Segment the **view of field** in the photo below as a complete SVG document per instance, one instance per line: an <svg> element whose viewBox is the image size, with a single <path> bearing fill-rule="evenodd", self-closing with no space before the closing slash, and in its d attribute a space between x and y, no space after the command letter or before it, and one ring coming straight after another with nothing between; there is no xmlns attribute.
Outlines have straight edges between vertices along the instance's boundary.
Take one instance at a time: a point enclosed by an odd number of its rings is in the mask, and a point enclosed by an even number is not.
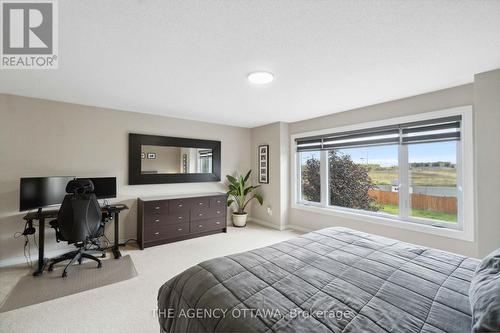
<svg viewBox="0 0 500 333"><path fill-rule="evenodd" d="M452 166L448 167L418 167L412 166L410 169L410 177L412 186L421 186L437 188L442 187L456 187L456 168ZM376 185L398 185L398 167L382 167L379 165L372 164L367 166L369 176ZM415 217L452 222L457 222L457 214L444 211L428 209L414 209L411 210L410 216ZM398 206L389 202L381 202L377 200L379 211L395 215L399 213ZM444 198L443 200L455 200L452 198ZM431 200L432 198L439 199L431 196L426 196Z"/></svg>
<svg viewBox="0 0 500 333"><path fill-rule="evenodd" d="M417 168L412 167L410 170L411 174L412 185L419 186L433 186L437 187L442 186L451 187L456 186L456 169L451 167L447 168L429 168L425 167ZM398 184L398 169L395 167L382 167L378 165L368 165L368 174L375 184L380 185L394 185Z"/></svg>
<svg viewBox="0 0 500 333"><path fill-rule="evenodd" d="M399 179L398 154L397 145L392 146L358 147L335 150L335 154L329 153L329 177L330 205L399 215L399 195L398 191ZM458 209L457 190L456 147L454 142L426 144L409 146L409 167L410 217L429 219L439 221L456 222ZM307 200L319 202L320 198L319 152L301 152L303 175L303 195L307 196ZM370 184L367 190L362 190L366 184ZM366 172L360 171L365 168Z"/></svg>

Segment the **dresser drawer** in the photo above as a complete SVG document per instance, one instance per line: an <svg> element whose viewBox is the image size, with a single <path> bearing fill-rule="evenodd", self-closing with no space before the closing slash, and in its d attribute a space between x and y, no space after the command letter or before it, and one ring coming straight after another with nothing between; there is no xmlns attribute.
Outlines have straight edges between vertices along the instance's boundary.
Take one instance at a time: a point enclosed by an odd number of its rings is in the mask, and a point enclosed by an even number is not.
<svg viewBox="0 0 500 333"><path fill-rule="evenodd" d="M150 215L145 217L144 222L145 226L154 225L175 224L189 222L189 212L179 212L179 213L167 215L159 214L152 214Z"/></svg>
<svg viewBox="0 0 500 333"><path fill-rule="evenodd" d="M193 233L197 233L214 230L226 228L226 222L225 217L222 218L215 218L196 221L190 223L190 232Z"/></svg>
<svg viewBox="0 0 500 333"><path fill-rule="evenodd" d="M158 214L168 214L168 201L149 201L144 203L144 211L145 215Z"/></svg>
<svg viewBox="0 0 500 333"><path fill-rule="evenodd" d="M171 214L181 212L185 212L189 211L192 206L192 200L191 198L187 198L185 199L179 199L169 200L169 213Z"/></svg>
<svg viewBox="0 0 500 333"><path fill-rule="evenodd" d="M184 223L180 224L174 224L155 226L148 226L144 231L145 237L144 241L153 241L157 240L177 237L189 234L189 227L190 227L189 223Z"/></svg>
<svg viewBox="0 0 500 333"><path fill-rule="evenodd" d="M224 208L195 208L191 210L191 221L193 221L205 219L209 218L222 217L226 215L226 209Z"/></svg>
<svg viewBox="0 0 500 333"><path fill-rule="evenodd" d="M225 208L226 206L226 196L218 196L214 197L211 197L210 200L210 207L213 208Z"/></svg>
<svg viewBox="0 0 500 333"><path fill-rule="evenodd" d="M209 207L209 203L210 201L208 197L202 197L198 198L193 198L191 199L192 203L192 208L194 209L203 208L207 208Z"/></svg>

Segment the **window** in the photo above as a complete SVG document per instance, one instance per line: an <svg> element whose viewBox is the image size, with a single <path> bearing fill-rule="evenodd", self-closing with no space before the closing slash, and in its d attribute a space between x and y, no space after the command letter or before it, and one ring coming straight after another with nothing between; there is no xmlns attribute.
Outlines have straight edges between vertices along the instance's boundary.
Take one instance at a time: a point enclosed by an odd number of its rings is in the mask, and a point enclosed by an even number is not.
<svg viewBox="0 0 500 333"><path fill-rule="evenodd" d="M461 159L463 146L463 113L441 117L431 117L427 120L405 122L353 131L339 132L306 137L299 137L295 139L297 155L297 193L298 203L332 209L339 212L364 214L396 220L454 229L461 229L463 216L462 167Z"/></svg>
<svg viewBox="0 0 500 333"><path fill-rule="evenodd" d="M409 213L412 217L429 219L457 223L457 145L456 141L446 141L444 142L437 142L408 145L410 189L409 187L411 211Z"/></svg>
<svg viewBox="0 0 500 333"><path fill-rule="evenodd" d="M198 172L201 173L211 173L212 171L212 150L198 150Z"/></svg>
<svg viewBox="0 0 500 333"><path fill-rule="evenodd" d="M319 203L321 194L320 173L320 151L305 151L299 153L300 168L301 201L315 202Z"/></svg>
<svg viewBox="0 0 500 333"><path fill-rule="evenodd" d="M399 182L398 157L398 145L383 145L381 146L359 147L332 150L328 150L329 174L329 205L375 212L379 212L398 216L399 206L398 186Z"/></svg>

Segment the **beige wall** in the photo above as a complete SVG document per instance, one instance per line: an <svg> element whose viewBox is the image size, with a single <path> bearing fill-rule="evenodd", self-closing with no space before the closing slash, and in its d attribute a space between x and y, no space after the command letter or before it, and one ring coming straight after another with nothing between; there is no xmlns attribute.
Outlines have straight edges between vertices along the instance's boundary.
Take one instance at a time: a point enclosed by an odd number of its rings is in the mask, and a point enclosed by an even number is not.
<svg viewBox="0 0 500 333"><path fill-rule="evenodd" d="M19 206L19 177L64 175L85 176L116 176L118 184L118 202L124 202L132 208L120 218L120 239L136 238L136 197L167 194L225 191L223 183L200 183L127 186L128 160L128 132L218 140L222 143L222 179L236 171L243 172L250 168L250 133L249 129L128 112L0 94L0 265L15 261L23 261L23 240L13 238L14 233L23 230L22 214L18 212ZM60 251L64 243L56 244L53 230L47 230L47 251ZM36 251L32 249L32 257L36 259ZM112 226L108 225L108 233L112 232Z"/></svg>
<svg viewBox="0 0 500 333"><path fill-rule="evenodd" d="M405 116L458 106L469 105L473 104L473 84L465 85L411 97L366 107L298 122L290 123L290 134L294 134L304 132L350 125L363 122L367 122L402 116Z"/></svg>
<svg viewBox="0 0 500 333"><path fill-rule="evenodd" d="M269 184L261 184L260 190L264 197L264 205L253 204L251 210L251 217L255 222L270 226L279 229L283 229L286 224L288 216L288 194L289 176L288 178L289 141L288 124L280 122L254 128L251 131L251 163L253 171L253 178L254 184L258 184L258 145L269 145ZM272 211L272 215L268 215L268 206Z"/></svg>
<svg viewBox="0 0 500 333"><path fill-rule="evenodd" d="M165 173L181 173L181 148L177 147L168 147L156 146L143 145L141 148L141 152L145 154L145 158L141 160L141 172L155 172L160 174ZM156 159L148 159L148 153L156 153Z"/></svg>
<svg viewBox="0 0 500 333"><path fill-rule="evenodd" d="M289 220L290 198L290 164L289 166L290 158L290 138L289 125L281 122L280 133L280 166L281 170L280 175L280 179L281 185L280 189L281 193L280 201L281 209L280 213L281 219L281 228L285 229L287 224Z"/></svg>
<svg viewBox="0 0 500 333"><path fill-rule="evenodd" d="M476 129L474 138L476 183L476 203L478 252L481 257L494 249L500 247L500 128L500 69L475 75L474 86L474 105L475 113L474 120Z"/></svg>

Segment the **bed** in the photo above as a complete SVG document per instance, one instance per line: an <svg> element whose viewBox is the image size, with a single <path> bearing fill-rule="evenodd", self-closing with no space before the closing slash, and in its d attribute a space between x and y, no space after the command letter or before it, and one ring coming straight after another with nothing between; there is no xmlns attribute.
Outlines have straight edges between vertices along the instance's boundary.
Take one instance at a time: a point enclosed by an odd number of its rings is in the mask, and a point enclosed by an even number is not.
<svg viewBox="0 0 500 333"><path fill-rule="evenodd" d="M158 296L158 316L162 332L422 332L471 332L471 309L468 292L474 272L480 261L475 259L344 228L328 228L305 234L290 240L259 249L209 260L192 267L168 281L160 288Z"/></svg>

